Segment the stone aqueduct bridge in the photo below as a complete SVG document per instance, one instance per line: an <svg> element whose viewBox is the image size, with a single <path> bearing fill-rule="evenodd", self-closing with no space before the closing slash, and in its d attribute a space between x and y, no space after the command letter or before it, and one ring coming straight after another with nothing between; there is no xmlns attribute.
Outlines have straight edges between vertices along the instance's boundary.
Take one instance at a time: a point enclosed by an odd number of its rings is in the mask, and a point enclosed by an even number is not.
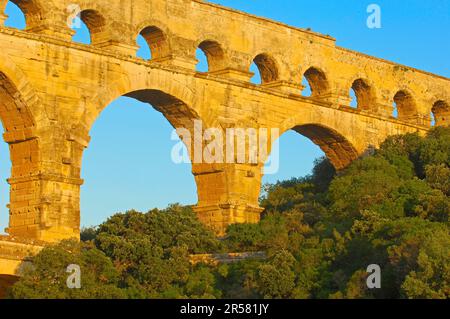
<svg viewBox="0 0 450 319"><path fill-rule="evenodd" d="M336 168L341 169L372 146L376 147L389 135L410 132L425 133L431 125L431 111L435 114L437 126L450 124L450 80L445 78L338 47L333 38L197 0L92 0L13 0L25 14L28 27L23 31L0 26L0 117L5 130L4 138L9 145L12 164L10 183L10 222L7 231L13 238L50 242L79 235L80 221L80 193L83 150L90 144L89 130L104 108L119 96L129 96L150 104L164 115L174 127L192 129L194 119L202 119L204 128L280 128L281 132L293 129L309 138L324 151ZM198 189L198 203L196 210L200 219L220 233L229 223L258 221L261 210L258 204L261 179L261 165L237 164L193 164L193 171ZM73 32L67 25L70 4L79 4L81 17L91 31L91 45L72 43ZM30 245L20 244L15 251L10 241L4 240L0 247L0 260L20 260ZM152 52L152 60L146 61L136 57L136 37L140 34L147 40ZM208 58L209 73L195 72L197 47L202 49ZM261 72L262 85L251 84L249 68L253 60ZM312 88L312 97L301 97L303 74ZM350 107L349 89L354 88L358 103L356 110ZM398 119L392 116L395 101L398 109ZM5 7L8 0L0 0L0 13ZM1 15L1 25L7 16Z"/></svg>

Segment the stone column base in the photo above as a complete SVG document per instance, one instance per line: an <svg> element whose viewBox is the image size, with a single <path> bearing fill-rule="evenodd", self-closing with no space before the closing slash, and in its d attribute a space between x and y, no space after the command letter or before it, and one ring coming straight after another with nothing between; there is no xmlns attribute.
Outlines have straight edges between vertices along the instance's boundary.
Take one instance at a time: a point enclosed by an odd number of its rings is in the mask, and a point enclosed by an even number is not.
<svg viewBox="0 0 450 319"><path fill-rule="evenodd" d="M213 230L216 235L220 237L225 236L228 225L243 223L259 223L261 214L264 209L260 207L243 204L236 204L226 203L224 204L220 204L205 206L196 206L194 209L200 221Z"/></svg>

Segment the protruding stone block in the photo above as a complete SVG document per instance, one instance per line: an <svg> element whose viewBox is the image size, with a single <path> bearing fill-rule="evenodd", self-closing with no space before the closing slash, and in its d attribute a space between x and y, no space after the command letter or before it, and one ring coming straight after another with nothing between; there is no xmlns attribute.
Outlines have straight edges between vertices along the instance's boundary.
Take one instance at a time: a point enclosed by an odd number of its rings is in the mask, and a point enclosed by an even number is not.
<svg viewBox="0 0 450 319"><path fill-rule="evenodd" d="M352 99L350 96L333 93L328 93L330 94L326 94L319 96L315 97L330 103L336 108L338 108L342 106L346 107L350 107Z"/></svg>
<svg viewBox="0 0 450 319"><path fill-rule="evenodd" d="M170 55L170 56L165 57L156 59L152 59L153 62L170 65L172 66L179 67L187 69L194 71L195 70L198 63L198 60L194 58L181 56Z"/></svg>
<svg viewBox="0 0 450 319"><path fill-rule="evenodd" d="M209 74L222 77L245 82L250 82L251 79L254 75L254 73L249 71L241 70L230 68L225 68L227 69L219 70L214 72L210 72Z"/></svg>
<svg viewBox="0 0 450 319"><path fill-rule="evenodd" d="M301 93L305 87L300 83L296 83L287 81L285 81L279 80L281 81L277 81L264 84L262 86L266 88L269 88L278 90L284 93L289 94L301 95Z"/></svg>
<svg viewBox="0 0 450 319"><path fill-rule="evenodd" d="M139 48L137 45L132 45L114 41L106 41L108 42L104 42L96 44L95 47L108 50L114 52L124 55L134 57L136 57L136 54Z"/></svg>

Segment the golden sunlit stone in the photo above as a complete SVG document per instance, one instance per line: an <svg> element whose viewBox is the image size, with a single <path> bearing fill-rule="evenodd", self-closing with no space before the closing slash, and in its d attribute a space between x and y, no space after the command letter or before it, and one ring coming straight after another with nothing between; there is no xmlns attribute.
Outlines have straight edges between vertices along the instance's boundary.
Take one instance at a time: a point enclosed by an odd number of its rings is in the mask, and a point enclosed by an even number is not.
<svg viewBox="0 0 450 319"><path fill-rule="evenodd" d="M80 236L80 196L82 155L90 140L89 131L104 108L118 97L125 95L150 103L163 114L174 127L192 130L193 119L201 120L205 128L279 128L280 133L293 129L309 138L322 149L337 169L341 169L372 147L377 147L390 135L411 132L425 133L430 127L432 110L438 125L448 125L450 121L450 80L445 78L338 47L333 38L197 0L134 0L132 6L117 0L79 1L82 19L91 30L92 45L75 44L70 40L73 32L68 25L68 6L78 2L73 0L15 0L26 14L28 28L24 32L0 26L0 116L5 130L4 139L9 143L12 163L8 232L10 236L49 242ZM258 204L261 182L261 165L247 164L197 164L192 165L198 189L198 203L195 209L201 221L222 235L231 223L258 222L262 210ZM147 61L135 57L137 48L135 40L140 32L148 42L153 54L153 60ZM195 53L199 46L207 54L210 73L197 73ZM249 68L252 60L259 66L263 85L251 85ZM2 274L15 274L16 266L10 259L0 262ZM312 97L301 97L303 74L307 78L312 89ZM354 89L358 98L358 109L350 108L349 88ZM398 108L398 119L392 117L394 100ZM12 245L9 241L0 247L1 252ZM0 0L0 13L5 7L7 0Z"/></svg>

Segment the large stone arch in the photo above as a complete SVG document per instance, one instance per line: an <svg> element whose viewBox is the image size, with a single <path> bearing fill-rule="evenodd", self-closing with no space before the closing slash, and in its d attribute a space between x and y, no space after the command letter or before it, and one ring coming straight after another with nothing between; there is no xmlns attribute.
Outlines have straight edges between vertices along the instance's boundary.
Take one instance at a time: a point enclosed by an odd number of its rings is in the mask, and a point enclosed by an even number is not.
<svg viewBox="0 0 450 319"><path fill-rule="evenodd" d="M5 141L10 143L10 150L13 151L20 143L35 140L36 148L34 151L38 152L36 134L38 127L38 123L42 124L46 120L42 112L42 105L39 100L38 96L24 74L7 55L0 53L0 120L5 131L4 136Z"/></svg>
<svg viewBox="0 0 450 319"><path fill-rule="evenodd" d="M320 147L330 161L337 170L345 169L352 161L358 158L363 151L352 140L352 136L342 132L342 128L330 121L323 123L319 121L313 121L304 119L300 116L295 118L286 120L281 126L281 135L289 130L293 130L306 137L312 141L315 144Z"/></svg>
<svg viewBox="0 0 450 319"><path fill-rule="evenodd" d="M33 114L43 113L41 104L31 85L22 72L6 55L0 53L0 118L5 131L3 138L9 145L11 164L12 162L11 176L8 180L10 187L10 219L8 231L11 235L31 235L34 226L39 225L40 215L39 201L40 195L39 179L41 155L40 148L40 141L37 136L38 123L46 122L42 114L34 116ZM30 198L37 199L30 202Z"/></svg>
<svg viewBox="0 0 450 319"><path fill-rule="evenodd" d="M345 137L335 130L320 124L304 124L291 128L295 131L310 139L314 143L319 146L336 169L339 170L345 168L353 161L358 158L359 154L351 143Z"/></svg>
<svg viewBox="0 0 450 319"><path fill-rule="evenodd" d="M216 124L211 114L204 115L199 106L198 96L191 87L195 86L194 83L184 84L176 79L176 74L172 74L173 78L169 78L166 72L159 70L145 74L134 74L106 84L99 90L95 96L89 98L89 102L86 103L84 112L81 116L80 121L72 127L85 143L86 148L90 139L89 134L95 121L100 117L103 110L115 100L122 96L130 97L148 104L162 114L175 129L187 129L193 133L194 120L201 120L203 128L209 127Z"/></svg>
<svg viewBox="0 0 450 319"><path fill-rule="evenodd" d="M144 103L147 103L162 114L171 125L176 129L186 129L191 133L191 137L194 138L194 120L203 120L200 115L200 111L194 107L197 98L195 93L191 88L193 85L184 84L176 79L176 75L172 74L173 78L167 78L167 73L157 71L151 72L148 74L135 74L132 76L123 77L118 80L108 82L96 95L89 99L90 101L86 106L85 112L81 117L80 122L73 127L72 130L76 136L80 137L81 143L77 143L77 151L73 155L72 163L76 168L78 175L73 177L80 178L83 161L83 157L84 149L88 147L90 139L89 133L97 119L101 116L102 112L114 101L118 98L123 96L133 98ZM193 177L197 186L197 197L200 202L202 200L199 191L199 178L193 165L192 169ZM193 157L193 147L191 147L191 160ZM77 220L77 225L72 226L79 227L79 220ZM81 212L77 211L78 217Z"/></svg>
<svg viewBox="0 0 450 319"><path fill-rule="evenodd" d="M28 107L26 99L17 88L14 84L4 73L0 71L0 119L5 130L4 137L5 141L9 143L10 153L12 164L12 178L19 178L33 173L33 169L37 169L38 163L38 153L39 155L38 141L35 135L35 129L34 120Z"/></svg>
<svg viewBox="0 0 450 319"><path fill-rule="evenodd" d="M26 104L26 110L23 114L29 116L33 122L33 126L41 122L46 121L41 108L42 104L40 101L37 93L25 74L8 55L0 51L0 71L10 82L13 87L17 90L17 94L20 94Z"/></svg>
<svg viewBox="0 0 450 319"><path fill-rule="evenodd" d="M209 122L201 115L201 110L197 107L195 90L189 89L194 85L191 83L184 83L176 79L176 74L172 74L173 78L168 78L166 72L156 69L144 74L138 73L127 76L122 76L117 80L106 83L97 92L95 96L91 96L86 104L85 109L76 127L82 129L86 134L90 131L93 124L103 110L113 101L122 96L127 96L134 95L140 100L151 104L166 117L173 126L179 124L175 118L171 121L168 109L162 105L158 106L158 95L169 97L175 102L182 104L186 114L191 113L194 118L198 118L205 122ZM142 95L135 92L143 92L148 91L153 93L149 100L145 100ZM167 114L163 113L167 110Z"/></svg>

